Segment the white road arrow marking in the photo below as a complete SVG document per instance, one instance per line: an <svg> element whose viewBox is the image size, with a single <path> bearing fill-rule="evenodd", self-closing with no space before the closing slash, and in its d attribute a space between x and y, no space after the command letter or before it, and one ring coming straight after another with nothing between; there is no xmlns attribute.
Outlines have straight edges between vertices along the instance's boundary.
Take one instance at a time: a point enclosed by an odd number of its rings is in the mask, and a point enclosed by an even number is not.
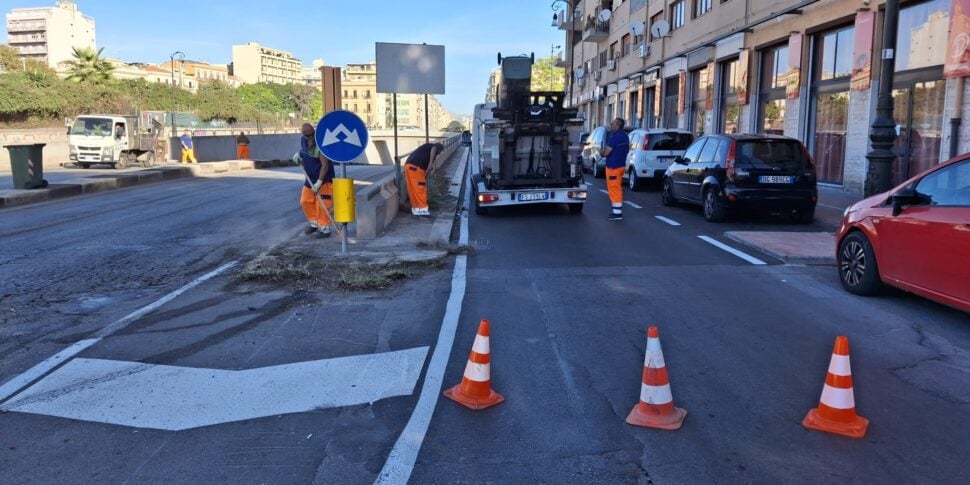
<svg viewBox="0 0 970 485"><path fill-rule="evenodd" d="M358 147L363 146L358 133L356 130L349 130L344 124L339 124L337 128L332 131L328 129L324 132L323 146L327 146L342 142L351 144ZM342 140L337 136L342 134L346 137Z"/></svg>
<svg viewBox="0 0 970 485"><path fill-rule="evenodd" d="M0 409L118 425L175 431L269 416L370 403L386 398L412 394L422 368L429 346L400 351L336 358L238 371L182 367L96 359L75 359L17 396Z"/></svg>

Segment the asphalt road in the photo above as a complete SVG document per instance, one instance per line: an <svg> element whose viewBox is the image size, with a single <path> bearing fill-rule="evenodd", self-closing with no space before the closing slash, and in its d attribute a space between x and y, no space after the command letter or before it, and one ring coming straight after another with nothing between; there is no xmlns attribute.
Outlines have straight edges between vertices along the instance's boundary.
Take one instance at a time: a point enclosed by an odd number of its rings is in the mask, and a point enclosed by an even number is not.
<svg viewBox="0 0 970 485"><path fill-rule="evenodd" d="M658 192L629 194L623 222L606 221L609 205L597 180L585 213L576 217L561 207L533 207L470 217L467 289L443 384L448 387L460 381L479 319L491 320L492 384L507 400L494 408L474 413L447 399L438 399L411 477L411 483L738 483L843 481L963 484L970 471L965 458L970 449L970 320L967 315L896 291L875 299L852 296L842 291L833 268L788 266L727 241L727 230L823 230L765 217L714 225L704 222L698 209L661 207ZM232 282L231 269L118 328L35 385L66 374L64 388L19 401L25 408L0 414L0 483L372 483L416 408L437 345L452 282L450 265L388 292L339 294L258 287ZM256 171L244 176L176 182L100 194L0 212L0 310L0 384L226 262L241 261L296 233L302 221L296 203L298 174ZM343 379L354 391L327 379L299 380L287 392L251 399L261 388L258 377L248 381L252 389L226 393L215 404L173 417L166 403L186 396L158 396L161 379L180 378L183 369L208 370L212 388L224 388L223 371L251 371L330 358L367 358ZM800 420L818 401L836 335L849 336L857 407L872 422L866 439L855 440L804 430ZM672 432L635 428L623 422L639 395L647 326L658 325L675 401L689 412L682 430ZM105 381L80 379L67 371L108 361L159 366L121 372L128 387L97 395ZM250 419L228 419L226 413L293 403L314 387L325 390L328 398L306 411L270 413ZM387 364L388 354L423 351L419 376L411 365ZM156 406L155 412L130 415L119 412L119 395L133 395L134 406ZM767 262L757 266L697 237L705 236ZM396 386L405 389L368 403L367 396ZM68 398L85 392L96 397L96 406ZM359 379L377 368L379 379ZM355 403L335 402L352 395Z"/></svg>
<svg viewBox="0 0 970 485"><path fill-rule="evenodd" d="M704 234L732 246L721 234L727 230L821 230L770 218L745 219L715 226L704 221L698 209L661 207L658 192L626 194L642 210L627 205L622 223L606 221L610 205L597 180L583 216L573 216L559 206L507 211L471 219L471 241L480 251L471 258L463 318L447 373L454 381L462 372L478 318L491 319L492 383L507 401L486 411L471 412L449 401L440 401L414 473L412 483L486 482L505 483L780 483L824 481L878 483L965 483L970 467L964 458L970 451L970 318L965 314L895 291L882 298L859 298L843 292L833 268L785 266L757 253L768 265L755 266L698 238ZM857 411L871 420L868 436L859 441L805 430L800 423L809 409L817 405L836 335L849 336ZM658 325L675 402L689 412L682 429L672 432L632 427L623 421L638 400L647 326ZM660 214L682 225L672 226L655 218Z"/></svg>
<svg viewBox="0 0 970 485"><path fill-rule="evenodd" d="M91 168L87 169L76 168L72 166L66 167L45 167L44 179L52 184L80 178L100 176L110 176L141 171L147 169L139 164L123 169L112 169L110 166L102 164L95 164ZM13 177L11 172L0 172L0 188L7 189L13 188ZM156 164L154 167L164 166Z"/></svg>

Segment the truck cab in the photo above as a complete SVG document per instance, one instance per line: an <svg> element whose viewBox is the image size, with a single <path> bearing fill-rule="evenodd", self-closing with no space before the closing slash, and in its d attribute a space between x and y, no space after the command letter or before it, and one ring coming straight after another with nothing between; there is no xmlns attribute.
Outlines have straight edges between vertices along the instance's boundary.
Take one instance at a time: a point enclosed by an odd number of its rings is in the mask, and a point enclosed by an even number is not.
<svg viewBox="0 0 970 485"><path fill-rule="evenodd" d="M70 160L75 162L80 168L87 169L93 164L107 164L115 168L125 168L133 163L139 162L147 167L153 165L156 157L157 142L162 128L153 124L147 127L140 126L138 117L132 116L94 114L78 116L69 126Z"/></svg>

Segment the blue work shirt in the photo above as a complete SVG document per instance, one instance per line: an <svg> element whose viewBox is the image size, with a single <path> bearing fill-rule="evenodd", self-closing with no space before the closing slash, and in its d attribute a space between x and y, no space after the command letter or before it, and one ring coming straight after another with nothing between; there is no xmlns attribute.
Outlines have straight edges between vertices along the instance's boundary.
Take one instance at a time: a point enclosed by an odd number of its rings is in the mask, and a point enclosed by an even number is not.
<svg viewBox="0 0 970 485"><path fill-rule="evenodd" d="M312 184L320 178L320 174L322 167L322 163L319 158L320 154L319 148L314 145L311 149L307 140L305 137L301 137L301 143L300 156L302 166L310 181L304 180L304 186L308 188L312 188ZM324 183L331 183L335 176L334 164L331 160L326 176L322 179Z"/></svg>
<svg viewBox="0 0 970 485"><path fill-rule="evenodd" d="M184 144L185 148L188 149L193 149L193 144L191 136L183 135L180 138L182 144Z"/></svg>
<svg viewBox="0 0 970 485"><path fill-rule="evenodd" d="M611 134L607 144L612 150L610 154L606 159L605 164L607 168L624 168L626 165L626 161L629 151L629 136L622 130Z"/></svg>

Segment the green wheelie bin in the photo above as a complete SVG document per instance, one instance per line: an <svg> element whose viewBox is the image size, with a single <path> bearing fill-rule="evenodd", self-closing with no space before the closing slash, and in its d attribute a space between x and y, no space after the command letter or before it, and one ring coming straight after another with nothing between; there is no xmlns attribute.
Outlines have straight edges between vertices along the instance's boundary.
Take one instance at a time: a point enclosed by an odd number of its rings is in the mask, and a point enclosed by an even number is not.
<svg viewBox="0 0 970 485"><path fill-rule="evenodd" d="M43 149L47 144L32 144L28 145L6 145L9 154L13 178L13 184L15 189L29 189L46 188L48 183L43 177Z"/></svg>

